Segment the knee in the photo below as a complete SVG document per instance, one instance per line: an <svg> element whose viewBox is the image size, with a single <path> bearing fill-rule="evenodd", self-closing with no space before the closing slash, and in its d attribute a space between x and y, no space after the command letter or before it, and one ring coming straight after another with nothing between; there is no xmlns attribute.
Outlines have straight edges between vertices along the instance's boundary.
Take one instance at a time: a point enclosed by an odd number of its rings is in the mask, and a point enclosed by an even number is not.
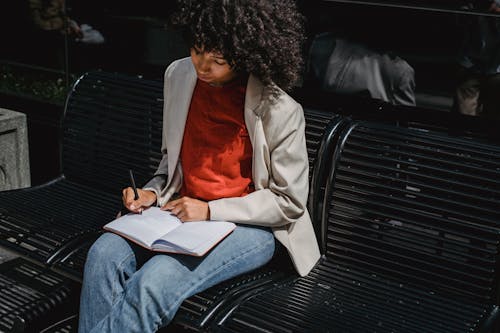
<svg viewBox="0 0 500 333"><path fill-rule="evenodd" d="M158 255L151 258L128 282L126 294L125 298L138 309L142 309L146 312L151 314L155 313L160 314L167 309L175 308L186 297L186 293L195 281L192 281L192 275L175 259L168 256Z"/></svg>
<svg viewBox="0 0 500 333"><path fill-rule="evenodd" d="M93 244L90 248L87 254L86 265L97 263L108 262L118 259L116 255L122 255L128 252L125 248L129 247L127 243L124 239L117 235L110 233L105 233L98 238Z"/></svg>
<svg viewBox="0 0 500 333"><path fill-rule="evenodd" d="M238 226L233 232L235 237L233 241L238 247L252 250L250 251L253 255L257 254L263 260L262 264L269 260L273 256L275 249L275 240L274 235L270 228L262 227L256 227Z"/></svg>
<svg viewBox="0 0 500 333"><path fill-rule="evenodd" d="M256 243L260 244L265 247L267 247L274 244L275 240L274 235L271 229L266 227L244 226L239 226L236 228L234 233L237 238L237 242L240 244L244 244L249 243L250 247L254 247Z"/></svg>
<svg viewBox="0 0 500 333"><path fill-rule="evenodd" d="M260 230L259 233L259 238L261 246L260 253L262 257L263 261L259 264L264 264L270 260L274 254L276 249L276 241L273 232L269 230Z"/></svg>

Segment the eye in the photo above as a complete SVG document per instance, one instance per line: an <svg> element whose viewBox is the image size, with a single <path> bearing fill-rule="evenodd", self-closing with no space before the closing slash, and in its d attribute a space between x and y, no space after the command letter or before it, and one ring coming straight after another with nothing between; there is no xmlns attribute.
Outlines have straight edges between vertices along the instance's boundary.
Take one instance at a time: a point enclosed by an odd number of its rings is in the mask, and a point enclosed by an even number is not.
<svg viewBox="0 0 500 333"><path fill-rule="evenodd" d="M215 59L214 62L218 65L223 66L227 64L227 62L223 60L217 59Z"/></svg>

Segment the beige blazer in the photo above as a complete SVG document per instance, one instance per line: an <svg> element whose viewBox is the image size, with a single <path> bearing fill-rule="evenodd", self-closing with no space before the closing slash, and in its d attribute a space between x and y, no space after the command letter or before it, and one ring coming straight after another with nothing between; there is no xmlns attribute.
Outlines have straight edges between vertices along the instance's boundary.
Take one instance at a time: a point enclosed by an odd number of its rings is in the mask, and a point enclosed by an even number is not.
<svg viewBox="0 0 500 333"><path fill-rule="evenodd" d="M309 272L320 257L320 252L306 205L308 194L308 160L305 139L305 122L301 106L283 91L275 102L269 100L269 92L257 78L249 76L245 98L244 117L253 148L252 173L255 191L243 197L220 199L208 202L212 220L224 220L247 224L271 227L275 236L286 248L298 273L303 276ZM159 206L163 205L180 189L182 182L182 170L179 159L185 124L193 91L197 80L196 72L189 57L173 62L165 71L164 92L164 103L162 152L163 156L156 174L165 176L155 177L142 188L156 192Z"/></svg>

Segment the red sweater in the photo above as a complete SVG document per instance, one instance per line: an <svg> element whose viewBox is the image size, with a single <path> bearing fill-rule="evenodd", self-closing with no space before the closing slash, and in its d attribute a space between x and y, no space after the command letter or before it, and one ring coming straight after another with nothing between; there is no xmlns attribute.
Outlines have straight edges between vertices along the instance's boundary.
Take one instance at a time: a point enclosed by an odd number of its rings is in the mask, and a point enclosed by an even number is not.
<svg viewBox="0 0 500 333"><path fill-rule="evenodd" d="M207 201L223 198L243 196L253 191L252 177L252 147L244 120L244 104L247 79L245 78L221 87L214 87L202 81L198 80L193 94L185 127L181 153L181 160L183 172L183 183L181 191L181 195Z"/></svg>

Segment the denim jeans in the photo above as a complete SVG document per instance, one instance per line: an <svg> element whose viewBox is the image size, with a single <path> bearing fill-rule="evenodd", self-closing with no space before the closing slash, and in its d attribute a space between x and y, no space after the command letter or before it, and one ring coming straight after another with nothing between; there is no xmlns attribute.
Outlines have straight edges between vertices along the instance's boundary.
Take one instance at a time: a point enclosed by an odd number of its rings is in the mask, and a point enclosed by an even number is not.
<svg viewBox="0 0 500 333"><path fill-rule="evenodd" d="M85 266L80 305L79 333L94 332L154 332L159 328L165 326L171 321L182 302L187 298L222 281L264 265L273 255L275 247L274 237L270 229L239 224L232 233L202 258L185 255L155 253L134 244L117 235L110 233L103 234L90 248Z"/></svg>

